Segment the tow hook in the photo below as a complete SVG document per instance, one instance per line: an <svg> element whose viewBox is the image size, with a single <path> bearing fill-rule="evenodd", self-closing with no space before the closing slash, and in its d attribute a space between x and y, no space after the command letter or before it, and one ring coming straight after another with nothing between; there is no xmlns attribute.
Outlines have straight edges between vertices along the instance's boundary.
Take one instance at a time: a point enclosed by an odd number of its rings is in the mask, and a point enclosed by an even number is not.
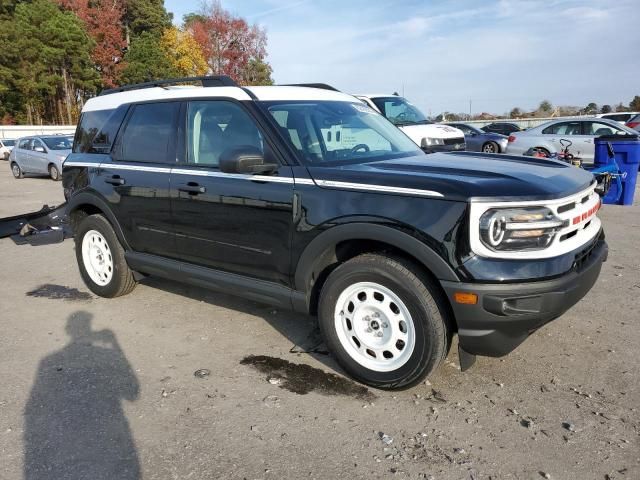
<svg viewBox="0 0 640 480"><path fill-rule="evenodd" d="M32 246L60 243L66 238L72 237L72 232L68 220L66 209L66 202L60 205L51 207L46 204L38 211L0 219L0 238L11 237L14 242L19 245L26 244L34 245Z"/></svg>

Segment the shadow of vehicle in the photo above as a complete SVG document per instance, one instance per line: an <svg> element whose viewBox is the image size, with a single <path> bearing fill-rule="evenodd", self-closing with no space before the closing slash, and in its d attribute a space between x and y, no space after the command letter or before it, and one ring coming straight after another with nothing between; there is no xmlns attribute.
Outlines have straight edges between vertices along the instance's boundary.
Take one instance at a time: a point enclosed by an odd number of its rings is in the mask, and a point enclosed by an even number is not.
<svg viewBox="0 0 640 480"><path fill-rule="evenodd" d="M25 454L24 466L25 480L64 479L70 480L91 479L127 480L140 479L140 464L132 435L121 404L123 400L135 401L140 391L138 381L112 330L95 331L91 329L92 314L78 310L67 319L66 331L72 339L66 346L42 359L24 412L25 422L24 446Z"/></svg>

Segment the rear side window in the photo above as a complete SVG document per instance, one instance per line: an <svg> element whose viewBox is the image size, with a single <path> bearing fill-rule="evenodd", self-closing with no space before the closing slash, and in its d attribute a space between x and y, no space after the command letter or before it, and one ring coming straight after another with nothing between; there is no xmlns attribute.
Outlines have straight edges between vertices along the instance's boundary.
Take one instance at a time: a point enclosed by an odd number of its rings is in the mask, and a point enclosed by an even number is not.
<svg viewBox="0 0 640 480"><path fill-rule="evenodd" d="M153 103L136 105L126 124L125 129L118 141L119 145L119 160L150 163L168 163L175 162L175 158L170 160L169 150L174 148L176 136L176 124L177 116L180 106L179 102L168 102L164 103Z"/></svg>
<svg viewBox="0 0 640 480"><path fill-rule="evenodd" d="M128 109L128 106L122 106L117 109L101 110L84 112L81 117L80 122L75 135L73 149L73 153L109 153L112 145L121 123Z"/></svg>
<svg viewBox="0 0 640 480"><path fill-rule="evenodd" d="M541 132L544 134L571 135L581 135L581 122L576 121L574 122L558 123L550 126L546 128Z"/></svg>
<svg viewBox="0 0 640 480"><path fill-rule="evenodd" d="M18 148L27 150L30 149L30 145L31 139L23 139L19 141Z"/></svg>

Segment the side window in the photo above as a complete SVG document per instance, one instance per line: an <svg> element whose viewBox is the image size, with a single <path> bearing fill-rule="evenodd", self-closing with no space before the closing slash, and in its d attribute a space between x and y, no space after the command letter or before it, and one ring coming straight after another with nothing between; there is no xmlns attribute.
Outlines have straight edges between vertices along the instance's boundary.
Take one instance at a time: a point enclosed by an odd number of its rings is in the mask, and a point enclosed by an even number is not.
<svg viewBox="0 0 640 480"><path fill-rule="evenodd" d="M129 107L125 105L115 110L111 109L107 110L87 111L82 114L74 139L73 153L109 153L113 142L124 117Z"/></svg>
<svg viewBox="0 0 640 480"><path fill-rule="evenodd" d="M168 102L164 103L153 103L136 105L125 127L124 131L118 140L119 150L118 160L151 163L171 163L176 161L170 158L170 149L174 147L176 136L176 120L180 104L176 102Z"/></svg>
<svg viewBox="0 0 640 480"><path fill-rule="evenodd" d="M565 122L552 125L546 128L541 132L544 134L567 135L581 135L581 123L576 121L577 122Z"/></svg>
<svg viewBox="0 0 640 480"><path fill-rule="evenodd" d="M584 135L596 136L609 135L614 135L621 130L611 125L603 123L597 122L585 122L584 125L585 128Z"/></svg>
<svg viewBox="0 0 640 480"><path fill-rule="evenodd" d="M33 139L32 147L32 150L36 150L36 148L38 148L45 151L46 153L46 149L44 143L39 139Z"/></svg>
<svg viewBox="0 0 640 480"><path fill-rule="evenodd" d="M253 119L238 104L227 101L193 101L188 104L187 115L187 163L218 168L220 157L227 150L239 147L254 147L264 154L265 150L263 138Z"/></svg>
<svg viewBox="0 0 640 480"><path fill-rule="evenodd" d="M19 141L18 147L19 149L30 150L30 145L31 139L23 139Z"/></svg>

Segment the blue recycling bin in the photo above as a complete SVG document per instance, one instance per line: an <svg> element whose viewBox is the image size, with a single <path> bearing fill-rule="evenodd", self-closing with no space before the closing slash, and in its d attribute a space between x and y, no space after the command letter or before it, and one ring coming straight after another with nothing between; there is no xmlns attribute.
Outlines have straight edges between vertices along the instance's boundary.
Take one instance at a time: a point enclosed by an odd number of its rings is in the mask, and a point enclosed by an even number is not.
<svg viewBox="0 0 640 480"><path fill-rule="evenodd" d="M596 168L615 163L622 175L621 182L613 182L609 191L606 196L602 199L604 204L632 205L633 201L640 162L640 140L638 136L630 135L608 135L598 137L594 139L595 147L594 167Z"/></svg>

